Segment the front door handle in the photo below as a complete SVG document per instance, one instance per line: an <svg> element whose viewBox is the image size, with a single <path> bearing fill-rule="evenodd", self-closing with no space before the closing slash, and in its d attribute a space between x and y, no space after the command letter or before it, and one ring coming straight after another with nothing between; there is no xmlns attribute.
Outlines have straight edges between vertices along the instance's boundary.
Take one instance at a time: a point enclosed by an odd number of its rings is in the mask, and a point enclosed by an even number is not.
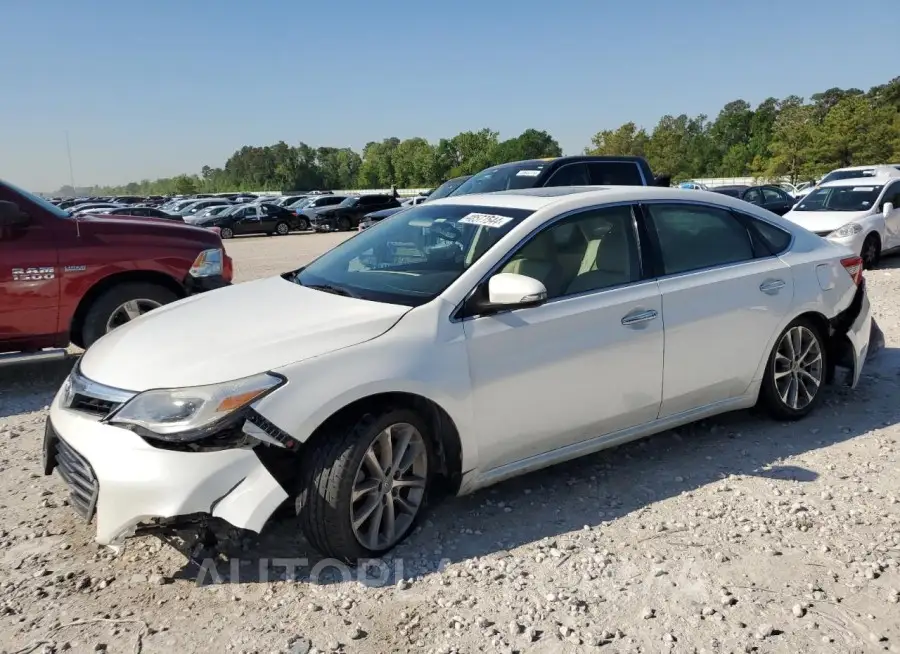
<svg viewBox="0 0 900 654"><path fill-rule="evenodd" d="M638 310L630 313L623 317L621 321L622 325L626 326L630 326L650 321L654 319L658 316L658 312L655 310L649 309L651 310Z"/></svg>
<svg viewBox="0 0 900 654"><path fill-rule="evenodd" d="M786 285L786 281L779 279L773 279L763 282L759 287L760 291L769 294L775 294Z"/></svg>

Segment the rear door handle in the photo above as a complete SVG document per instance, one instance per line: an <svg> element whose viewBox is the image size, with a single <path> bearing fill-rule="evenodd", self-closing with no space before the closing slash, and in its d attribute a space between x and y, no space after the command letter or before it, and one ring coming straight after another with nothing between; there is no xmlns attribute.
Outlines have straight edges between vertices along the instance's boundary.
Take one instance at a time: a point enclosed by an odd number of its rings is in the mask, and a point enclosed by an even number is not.
<svg viewBox="0 0 900 654"><path fill-rule="evenodd" d="M760 291L769 294L775 294L782 288L786 285L786 281L779 279L773 279L763 282L759 287Z"/></svg>
<svg viewBox="0 0 900 654"><path fill-rule="evenodd" d="M640 310L627 314L621 321L622 325L630 326L646 322L655 319L658 315L658 311L650 309L652 310Z"/></svg>

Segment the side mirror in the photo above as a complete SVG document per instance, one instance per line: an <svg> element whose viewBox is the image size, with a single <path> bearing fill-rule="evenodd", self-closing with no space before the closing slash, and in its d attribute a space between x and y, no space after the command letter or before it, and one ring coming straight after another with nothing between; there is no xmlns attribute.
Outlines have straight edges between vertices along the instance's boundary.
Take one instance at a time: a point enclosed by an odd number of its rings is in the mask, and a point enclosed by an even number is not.
<svg viewBox="0 0 900 654"><path fill-rule="evenodd" d="M886 218L894 211L894 206L892 202L887 202L883 204L882 211L883 216Z"/></svg>
<svg viewBox="0 0 900 654"><path fill-rule="evenodd" d="M543 283L533 278L523 275L512 273L499 273L490 278L487 284L480 285L466 302L463 311L463 316L490 315L515 309L535 307L547 301L547 290Z"/></svg>
<svg viewBox="0 0 900 654"><path fill-rule="evenodd" d="M5 201L0 201L0 228L9 228L24 225L30 223L30 218L27 213L23 212L16 203Z"/></svg>

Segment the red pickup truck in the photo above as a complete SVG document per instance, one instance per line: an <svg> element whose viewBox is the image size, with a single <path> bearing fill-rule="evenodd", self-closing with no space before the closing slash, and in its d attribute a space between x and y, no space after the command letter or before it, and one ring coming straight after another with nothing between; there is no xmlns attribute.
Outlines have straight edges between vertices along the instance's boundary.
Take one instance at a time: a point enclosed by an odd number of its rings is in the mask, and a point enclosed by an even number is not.
<svg viewBox="0 0 900 654"><path fill-rule="evenodd" d="M120 216L90 216L74 218L50 202L0 180L0 364L32 358L64 357L69 342L85 349L110 330L146 312L187 295L224 286L231 283L233 267L218 235L209 230L161 219Z"/></svg>

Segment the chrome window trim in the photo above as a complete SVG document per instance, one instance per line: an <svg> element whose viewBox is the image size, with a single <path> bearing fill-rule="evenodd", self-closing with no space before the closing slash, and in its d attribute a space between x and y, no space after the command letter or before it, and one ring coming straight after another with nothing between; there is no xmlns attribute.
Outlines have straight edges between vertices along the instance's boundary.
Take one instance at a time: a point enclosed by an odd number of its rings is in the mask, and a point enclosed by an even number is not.
<svg viewBox="0 0 900 654"><path fill-rule="evenodd" d="M480 316L459 317L459 313L473 292L482 284L506 265L509 261L524 245L539 233L566 219L578 214L604 209L625 206L631 207L632 217L632 228L635 233L635 244L638 250L638 260L643 274L643 263L640 248L640 235L637 229L637 218L635 209L639 203L635 201L621 201L596 205L569 210L542 224L531 231L510 248L500 261L493 266L466 294L450 313L450 323L456 323L479 318ZM650 282L656 282L654 278L642 278L633 282L573 294L563 295L547 300L542 306L560 301L627 287Z"/></svg>

